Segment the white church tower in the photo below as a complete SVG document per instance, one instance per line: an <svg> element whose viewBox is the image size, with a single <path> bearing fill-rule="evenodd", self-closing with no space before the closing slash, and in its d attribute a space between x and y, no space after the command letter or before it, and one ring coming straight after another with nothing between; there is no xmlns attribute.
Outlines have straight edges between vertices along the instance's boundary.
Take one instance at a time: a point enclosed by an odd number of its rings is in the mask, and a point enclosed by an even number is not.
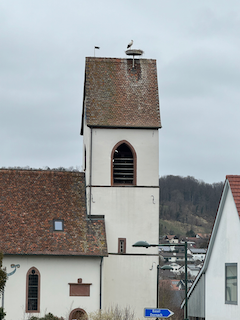
<svg viewBox="0 0 240 320"><path fill-rule="evenodd" d="M83 109L81 134L84 142L84 166L86 181L87 214L90 218L100 214L105 217L108 253L108 257L104 257L102 263L102 290L100 307L104 309L117 306L121 308L129 307L134 312L136 317L143 318L144 308L156 308L158 248L136 248L131 246L141 239L156 245L159 240L159 144L158 130L161 126L159 106L156 61L147 59L123 59L86 57Z"/></svg>

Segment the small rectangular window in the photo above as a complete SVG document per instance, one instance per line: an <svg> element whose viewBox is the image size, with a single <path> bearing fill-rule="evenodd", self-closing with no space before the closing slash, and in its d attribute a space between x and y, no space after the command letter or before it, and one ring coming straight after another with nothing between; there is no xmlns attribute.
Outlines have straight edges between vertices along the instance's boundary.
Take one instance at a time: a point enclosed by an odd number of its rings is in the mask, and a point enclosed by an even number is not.
<svg viewBox="0 0 240 320"><path fill-rule="evenodd" d="M53 230L56 231L63 231L64 229L63 220L58 219L54 219L56 220L53 220Z"/></svg>
<svg viewBox="0 0 240 320"><path fill-rule="evenodd" d="M237 304L238 295L237 294L238 289L237 282L238 282L237 275L237 263L229 263L225 264L225 303L228 304Z"/></svg>
<svg viewBox="0 0 240 320"><path fill-rule="evenodd" d="M126 238L119 238L118 241L118 253L124 254L125 252L126 254Z"/></svg>

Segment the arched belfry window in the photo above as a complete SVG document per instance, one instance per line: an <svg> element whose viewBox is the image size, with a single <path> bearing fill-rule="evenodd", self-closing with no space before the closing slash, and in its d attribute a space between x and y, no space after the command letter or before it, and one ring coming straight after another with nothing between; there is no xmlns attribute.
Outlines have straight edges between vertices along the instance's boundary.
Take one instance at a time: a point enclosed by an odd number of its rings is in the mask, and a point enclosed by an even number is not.
<svg viewBox="0 0 240 320"><path fill-rule="evenodd" d="M37 268L33 267L31 268L30 268L27 274L26 285L26 312L29 313L40 312L40 274Z"/></svg>
<svg viewBox="0 0 240 320"><path fill-rule="evenodd" d="M136 155L135 151L131 145L126 141L121 141L113 148L112 155L112 184L115 185L115 184L120 185L136 185Z"/></svg>

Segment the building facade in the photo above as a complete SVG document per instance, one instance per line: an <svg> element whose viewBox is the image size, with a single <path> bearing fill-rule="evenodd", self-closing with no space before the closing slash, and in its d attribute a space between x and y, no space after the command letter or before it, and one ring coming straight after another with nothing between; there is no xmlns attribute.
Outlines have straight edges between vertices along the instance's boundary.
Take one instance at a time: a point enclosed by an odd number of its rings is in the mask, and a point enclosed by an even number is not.
<svg viewBox="0 0 240 320"><path fill-rule="evenodd" d="M130 307L138 317L142 317L144 307L156 307L156 285L158 258L158 248L132 248L133 243L145 238L151 243L158 243L158 232L159 218L158 214L159 200L158 176L159 154L158 130L161 126L159 108L156 66L156 60L135 60L134 67L131 59L86 58L86 64L82 130L84 145L87 205L89 215L103 214L105 218L108 249L108 256L103 263L103 307L108 308L117 304L122 308ZM150 271L152 264L156 266Z"/></svg>
<svg viewBox="0 0 240 320"><path fill-rule="evenodd" d="M130 59L86 58L81 135L83 134L84 172L62 172L51 170L0 170L0 210L1 214L0 235L0 248L4 254L3 264L9 275L2 301L2 305L7 313L6 320L27 319L32 315L41 317L50 312L55 315L69 320L78 319L100 309L105 310L117 306L122 309L129 307L138 319L143 318L144 307L156 307L158 248L133 248L133 244L140 240L146 240L151 243L158 243L159 239L159 206L158 167L159 147L158 130L161 126L159 107L156 61L144 59Z"/></svg>
<svg viewBox="0 0 240 320"><path fill-rule="evenodd" d="M3 265L6 269L8 276L4 293L1 298L7 320L20 319L27 319L33 315L41 317L50 312L57 316L61 316L70 320L75 319L75 315L85 315L100 309L102 266L102 259L107 256L107 248L105 228L105 223L103 217L95 217L89 220L86 213L85 196L85 175L81 172L67 172L36 170L1 170L0 172L0 207L1 213L0 236L0 248L4 254Z"/></svg>
<svg viewBox="0 0 240 320"><path fill-rule="evenodd" d="M240 258L237 247L240 242L240 224L239 220L240 214L240 176L235 176L231 175L226 177L225 183L216 216L208 248L203 266L200 272L196 278L188 294L188 312L190 320L202 319L211 320L237 319L239 316L239 311L240 300L239 289L240 285L239 280L239 274Z"/></svg>

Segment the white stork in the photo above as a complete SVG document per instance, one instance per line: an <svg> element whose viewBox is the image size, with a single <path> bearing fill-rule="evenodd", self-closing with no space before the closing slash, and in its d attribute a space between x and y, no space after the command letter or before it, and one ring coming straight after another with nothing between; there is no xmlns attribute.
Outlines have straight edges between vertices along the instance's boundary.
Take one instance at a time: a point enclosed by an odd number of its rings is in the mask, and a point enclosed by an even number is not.
<svg viewBox="0 0 240 320"><path fill-rule="evenodd" d="M129 47L130 49L133 44L133 40L130 40L132 41L128 44L127 49L128 49Z"/></svg>

